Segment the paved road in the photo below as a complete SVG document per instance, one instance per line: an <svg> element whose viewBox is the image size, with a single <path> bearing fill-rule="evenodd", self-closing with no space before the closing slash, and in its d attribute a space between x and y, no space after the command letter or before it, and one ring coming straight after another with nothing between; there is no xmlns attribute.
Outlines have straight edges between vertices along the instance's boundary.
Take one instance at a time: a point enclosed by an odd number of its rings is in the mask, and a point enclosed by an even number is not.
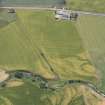
<svg viewBox="0 0 105 105"><path fill-rule="evenodd" d="M81 15L87 15L98 16L105 17L105 13L97 13L91 12L79 11L74 11L72 12L76 12L80 14Z"/></svg>
<svg viewBox="0 0 105 105"><path fill-rule="evenodd" d="M31 10L46 10L53 11L57 10L61 10L63 9L50 8L45 8L31 7L0 7L2 9L6 9L13 8L18 9ZM79 14L80 15L85 15L98 16L105 17L105 13L97 13L93 12L79 11L67 10L65 11L75 12Z"/></svg>

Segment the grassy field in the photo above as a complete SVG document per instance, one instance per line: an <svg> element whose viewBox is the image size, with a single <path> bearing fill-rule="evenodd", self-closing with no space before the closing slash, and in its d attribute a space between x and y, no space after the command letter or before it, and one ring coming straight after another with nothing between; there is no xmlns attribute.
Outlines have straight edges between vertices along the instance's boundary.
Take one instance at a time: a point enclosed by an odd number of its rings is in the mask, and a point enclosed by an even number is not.
<svg viewBox="0 0 105 105"><path fill-rule="evenodd" d="M7 89L0 90L1 95L0 98L0 104L7 105L35 105L33 104L40 105L62 105L60 104L65 105L84 105L84 102L87 105L88 105L88 103L85 102L88 102L92 105L97 105L97 102L101 101L97 98L97 95L95 95L89 91L90 90L85 88L87 87L79 86L66 86L62 89L57 91L50 91L42 90L35 86L34 84L34 87L31 83L27 82L25 84L19 87L5 88ZM82 87L82 91L81 89Z"/></svg>
<svg viewBox="0 0 105 105"><path fill-rule="evenodd" d="M0 46L1 51L0 54L0 66L9 69L28 69L33 70L36 72L40 73L45 76L46 75L50 77L52 73L48 71L49 69L48 65L45 63L38 50L39 49L41 49L45 54L52 65L61 78L66 79L85 79L94 80L97 78L97 74L94 67L92 66L88 60L87 54L85 52L82 43L81 39L79 35L75 26L75 22L63 21L60 22L55 20L52 12L44 11L17 11L17 17L16 21L3 28L0 29L0 41L1 39ZM74 72L73 68L74 69L76 70Z"/></svg>
<svg viewBox="0 0 105 105"><path fill-rule="evenodd" d="M2 91L1 89L0 92L2 94L0 98L0 104L3 105L1 104L8 105L33 105L35 104L40 105L46 105L45 101L43 101L42 102L41 97L45 95L46 97L48 93L48 92L42 90L34 86L30 83L25 83L23 86L10 88L5 89Z"/></svg>
<svg viewBox="0 0 105 105"><path fill-rule="evenodd" d="M22 69L26 69L31 70L36 73L38 73L47 78L53 78L54 76L50 70L44 59L42 58L40 54L40 50L44 53L53 67L55 71L59 76L62 80L75 79L85 80L93 82L95 85L100 79L96 70L89 60L90 56L87 52L88 49L84 49L83 43L76 26L76 22L64 21L55 21L53 12L49 11L35 11L31 10L27 11L23 10L18 10L16 14L16 21L13 21L4 27L0 27L0 68L3 68L9 70ZM84 88L86 87L82 87L84 91L81 91L81 86L71 85L73 86L66 86L58 91L52 92L45 91L31 85L31 83L26 83L28 84L23 84L22 86L7 88L0 91L1 95L0 103L6 102L10 104L17 105L31 105L35 104L42 105L71 105L70 103L72 99L76 100L73 105L78 102L81 105L82 102L84 102L83 98L77 98L78 95L83 96L89 101L88 96L92 98L95 101L89 102L93 105L97 102L97 96L95 96L88 90ZM85 93L87 93L86 97L85 94ZM29 92L26 91L29 90ZM38 94L38 96L35 95ZM81 21L80 19L79 22Z"/></svg>
<svg viewBox="0 0 105 105"><path fill-rule="evenodd" d="M104 76L105 72L105 45L104 47L105 43L105 29L104 31L105 23L105 18L103 17L85 16L81 16L77 24L78 32L80 32L80 35L84 42L84 47L87 49L91 56L91 60L96 67L98 69L96 70L100 72L98 73L101 80L100 85L102 86L99 86L99 83L98 86L101 87L104 92L105 90L105 80Z"/></svg>
<svg viewBox="0 0 105 105"><path fill-rule="evenodd" d="M105 12L105 0L66 0L67 4L67 7L71 9L78 10L90 11L99 12Z"/></svg>

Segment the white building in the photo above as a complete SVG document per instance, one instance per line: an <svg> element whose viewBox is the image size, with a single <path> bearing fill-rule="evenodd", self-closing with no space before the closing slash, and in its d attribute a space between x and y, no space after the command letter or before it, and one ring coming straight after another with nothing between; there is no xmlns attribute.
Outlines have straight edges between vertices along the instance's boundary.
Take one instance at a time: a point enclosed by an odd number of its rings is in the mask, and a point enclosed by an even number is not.
<svg viewBox="0 0 105 105"><path fill-rule="evenodd" d="M64 10L59 10L55 12L55 18L58 19L62 20L62 19L66 20L70 20L70 13L68 11Z"/></svg>
<svg viewBox="0 0 105 105"><path fill-rule="evenodd" d="M78 15L77 13L74 13L70 11L62 9L63 10L59 10L55 11L55 18L61 20L70 20L77 19Z"/></svg>

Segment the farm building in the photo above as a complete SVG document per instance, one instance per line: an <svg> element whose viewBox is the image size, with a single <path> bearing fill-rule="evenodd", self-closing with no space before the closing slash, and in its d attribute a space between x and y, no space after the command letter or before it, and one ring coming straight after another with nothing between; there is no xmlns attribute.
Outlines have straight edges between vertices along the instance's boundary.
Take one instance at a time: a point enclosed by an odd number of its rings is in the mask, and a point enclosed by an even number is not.
<svg viewBox="0 0 105 105"><path fill-rule="evenodd" d="M12 8L10 8L9 10L8 8L8 13L16 13L16 10Z"/></svg>
<svg viewBox="0 0 105 105"><path fill-rule="evenodd" d="M55 18L59 20L77 20L78 16L78 13L71 12L66 10L58 10L56 11L55 12Z"/></svg>

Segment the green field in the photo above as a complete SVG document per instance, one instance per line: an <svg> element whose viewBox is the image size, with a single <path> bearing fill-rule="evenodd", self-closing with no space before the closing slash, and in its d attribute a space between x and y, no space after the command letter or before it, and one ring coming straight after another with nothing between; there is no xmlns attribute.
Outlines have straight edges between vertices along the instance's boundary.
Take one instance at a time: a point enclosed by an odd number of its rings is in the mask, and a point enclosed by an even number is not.
<svg viewBox="0 0 105 105"><path fill-rule="evenodd" d="M6 27L5 28L1 28L0 33L0 39L2 40L0 46L1 52L0 59L1 57L0 63L1 67L4 67L8 69L28 69L33 70L40 73L46 71L47 71L48 67L41 57L40 56L38 49L41 49L45 54L48 58L49 62L52 63L52 64L61 77L67 79L69 78L74 79L86 77L86 79L92 79L96 75L95 71L95 69L91 66L89 61L88 60L87 55L84 50L81 39L79 35L75 26L75 22L63 21L60 22L55 20L52 12L40 11L35 11L37 12L31 11L26 11L28 12L22 11L17 11L17 21L10 24ZM91 73L95 73L93 77ZM42 70L41 72L36 69L38 69ZM85 71L81 72L83 68ZM87 69L89 68L93 70L91 70ZM87 71L87 74L84 72ZM75 71L72 70L75 69Z"/></svg>
<svg viewBox="0 0 105 105"><path fill-rule="evenodd" d="M73 24L68 22L57 22L53 17L53 16L52 12L47 12L43 11L39 12L29 11L25 12L23 11L19 11L17 14L17 21L12 23L6 27L0 29L0 36L3 41L3 44L1 41L1 45L0 48L2 48L1 55L1 60L0 64L2 65L6 63L8 65L24 65L28 66L29 65L31 64L35 65L36 57L36 43L39 48L44 48L49 55L53 55L54 57L59 56L60 58L64 57L68 57L68 56L77 54L81 52L83 50L81 46L80 39L77 35L78 34ZM75 39L76 43L72 43ZM3 53L6 56L2 56ZM5 51L6 49L7 51L7 52ZM13 59L8 59L11 58ZM71 35L73 34L73 36ZM65 40L65 44L64 42ZM72 39L71 37L72 36ZM30 61L30 64L29 63Z"/></svg>
<svg viewBox="0 0 105 105"><path fill-rule="evenodd" d="M8 70L12 70L23 69L30 70L36 73L38 73L46 78L52 78L54 77L48 66L45 61L40 55L40 51L44 52L44 53L53 67L55 71L59 76L62 80L74 79L75 80L86 80L91 82L94 84L96 84L100 82L100 80L98 72L95 68L90 61L91 55L90 57L91 54L87 52L89 48L84 49L84 42L81 37L82 34L79 28L79 24L83 19L83 24L85 20L80 17L80 18L77 22L65 21L57 21L55 20L53 12L49 11L31 10L24 11L26 10L17 10L15 17L17 19L14 21L12 21L8 24L2 27L0 27L0 68ZM17 87L13 86L13 87L0 90L1 95L0 100L1 104L3 103L6 105L12 104L15 105L32 105L36 104L41 105L77 105L75 104L81 105L84 101L85 100L81 97L86 97L87 102L90 101L90 104L93 105L97 102L98 98L88 89L84 86L78 85L74 85L68 86L68 85L57 91L51 92L44 90L38 89L40 88L33 86L28 80L28 84L26 81L23 85ZM93 101L89 99L87 98L90 97L94 100ZM74 103L70 101L75 100ZM4 16L8 17L8 14ZM81 26L80 28L82 28L82 25ZM83 27L86 28L84 25ZM38 94L38 96L35 95ZM1 17L3 16L2 14ZM7 18L5 19L8 20Z"/></svg>
<svg viewBox="0 0 105 105"><path fill-rule="evenodd" d="M83 92L81 91L81 87L77 88L79 87L73 86L67 86L60 90L56 91L55 92L51 91L42 90L34 86L30 83L26 82L23 86L8 88L1 90L0 91L1 94L0 99L0 104L3 105L35 105L33 104L40 105L62 105L60 104L65 105L84 105L84 101L83 97L85 97L87 101L89 101L90 104L93 105L97 103L98 97L97 99L95 95L90 92L88 91L90 90L86 90ZM92 98L93 100L90 101L87 97L88 97L88 96ZM84 96L84 94L87 94L87 96ZM85 103L86 105L88 104L86 103Z"/></svg>
<svg viewBox="0 0 105 105"><path fill-rule="evenodd" d="M105 12L105 0L66 0L67 4L67 7L70 9L79 10L90 11L94 12L92 11L97 12Z"/></svg>
<svg viewBox="0 0 105 105"><path fill-rule="evenodd" d="M77 26L78 32L80 32L80 35L84 43L84 47L87 49L91 56L91 60L97 69L98 72L99 70L99 78L101 79L100 86L98 83L98 86L102 88L103 91L105 91L105 80L104 76L105 70L105 46L104 48L105 42L105 29L104 31L105 23L105 17L101 17L87 16L81 16L80 20L78 21Z"/></svg>
<svg viewBox="0 0 105 105"><path fill-rule="evenodd" d="M1 104L6 105L32 105L36 104L41 105L46 105L44 101L41 101L41 96L46 95L46 97L48 93L47 92L40 89L36 87L29 83L25 83L27 84L24 84L24 86L17 87L8 89L4 89L3 92L1 89L0 92L2 95L0 97L0 104L3 105ZM35 90L35 94L34 92Z"/></svg>

